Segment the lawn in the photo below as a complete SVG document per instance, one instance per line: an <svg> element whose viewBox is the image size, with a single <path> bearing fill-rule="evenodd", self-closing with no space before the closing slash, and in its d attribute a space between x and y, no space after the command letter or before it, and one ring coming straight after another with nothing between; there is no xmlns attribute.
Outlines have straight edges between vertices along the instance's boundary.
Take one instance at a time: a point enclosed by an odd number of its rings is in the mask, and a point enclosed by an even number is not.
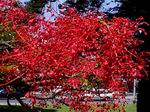
<svg viewBox="0 0 150 112"><path fill-rule="evenodd" d="M136 109L136 104L130 104L126 106L126 112L137 112ZM112 112L121 112L118 110L116 111L109 111Z"/></svg>
<svg viewBox="0 0 150 112"><path fill-rule="evenodd" d="M19 106L12 107L4 106L0 106L0 112L31 112L31 111L23 109ZM61 106L61 108L59 109L52 108L52 106L49 106L49 107L41 111L42 112L69 112L69 108L66 106ZM136 112L136 105L134 104L130 104L126 106L126 112ZM113 112L120 112L118 111L110 111Z"/></svg>
<svg viewBox="0 0 150 112"><path fill-rule="evenodd" d="M127 106L126 109L127 112L136 112L136 105L135 104L131 104Z"/></svg>

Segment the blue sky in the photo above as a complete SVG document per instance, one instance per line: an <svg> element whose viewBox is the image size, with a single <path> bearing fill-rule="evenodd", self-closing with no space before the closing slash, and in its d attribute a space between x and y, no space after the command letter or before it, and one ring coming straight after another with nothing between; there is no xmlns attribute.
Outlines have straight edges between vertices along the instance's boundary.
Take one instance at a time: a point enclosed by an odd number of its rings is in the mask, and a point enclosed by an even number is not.
<svg viewBox="0 0 150 112"><path fill-rule="evenodd" d="M104 12L108 12L113 14L118 12L118 7L122 6L121 5L121 2L116 2L116 0L104 0L104 1L101 6L100 9L100 11Z"/></svg>

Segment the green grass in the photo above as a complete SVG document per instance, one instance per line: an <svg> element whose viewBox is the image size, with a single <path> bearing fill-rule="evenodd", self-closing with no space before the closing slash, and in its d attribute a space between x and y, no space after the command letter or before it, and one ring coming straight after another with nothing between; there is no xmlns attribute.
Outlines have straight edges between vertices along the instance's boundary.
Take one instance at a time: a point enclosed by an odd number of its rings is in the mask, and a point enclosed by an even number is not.
<svg viewBox="0 0 150 112"><path fill-rule="evenodd" d="M62 107L57 109L55 108L53 108L51 105L49 106L41 112L52 112L48 110L52 109L55 109L55 112L69 112L69 107L64 105L60 106Z"/></svg>
<svg viewBox="0 0 150 112"><path fill-rule="evenodd" d="M127 105L125 109L126 109L126 112L137 112L136 109L136 104L131 104ZM121 112L118 110L114 111L109 111L112 112Z"/></svg>
<svg viewBox="0 0 150 112"><path fill-rule="evenodd" d="M129 104L131 105L127 105L126 110L128 112L136 112L136 105L134 104Z"/></svg>
<svg viewBox="0 0 150 112"><path fill-rule="evenodd" d="M31 111L21 108L23 107L17 106L11 107L5 106L0 106L0 112L31 112ZM51 106L48 106L48 108L42 110L41 112L69 112L69 108L68 107L63 105L63 106L60 107L62 108L56 109ZM136 105L134 104L130 104L126 106L126 112L136 112ZM110 111L113 112L120 112L118 111ZM39 109L41 108L36 108Z"/></svg>

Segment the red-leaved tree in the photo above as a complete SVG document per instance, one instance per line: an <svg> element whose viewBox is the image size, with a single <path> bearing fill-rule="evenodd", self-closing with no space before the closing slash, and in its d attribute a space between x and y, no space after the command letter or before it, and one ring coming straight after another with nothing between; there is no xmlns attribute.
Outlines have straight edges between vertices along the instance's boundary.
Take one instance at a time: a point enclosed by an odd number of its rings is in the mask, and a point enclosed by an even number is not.
<svg viewBox="0 0 150 112"><path fill-rule="evenodd" d="M137 49L139 45L144 42L134 36L135 32L139 30L145 33L144 29L140 28L139 25L145 24L142 18L132 21L127 18L115 17L110 20L102 14L96 14L93 12L88 12L83 14L77 13L75 9L69 9L57 18L55 22L45 21L41 15L33 14L28 13L25 9L17 7L15 2L5 2L2 0L0 3L0 24L6 27L10 27L11 31L16 32L15 44L15 48L11 51L6 50L0 53L0 68L1 72L6 72L1 77L0 87L6 88L9 93L10 91L9 86L18 80L22 81L26 84L30 86L30 88L24 97L30 98L32 102L32 106L38 104L42 105L47 103L45 99L51 99L52 104L58 104L63 103L78 111L86 112L91 109L92 110L97 109L97 112L107 112L108 110L118 108L118 101L124 101L124 94L127 90L127 83L135 79L141 79L143 76L148 75L144 68L145 64L145 56L149 53L143 52L138 52ZM112 102L92 104L92 97L85 94L94 94L98 96L102 95L102 89L106 89L111 92L114 92L113 98L116 99ZM37 92L43 93L41 96L37 96ZM7 68L9 64L11 67Z"/></svg>

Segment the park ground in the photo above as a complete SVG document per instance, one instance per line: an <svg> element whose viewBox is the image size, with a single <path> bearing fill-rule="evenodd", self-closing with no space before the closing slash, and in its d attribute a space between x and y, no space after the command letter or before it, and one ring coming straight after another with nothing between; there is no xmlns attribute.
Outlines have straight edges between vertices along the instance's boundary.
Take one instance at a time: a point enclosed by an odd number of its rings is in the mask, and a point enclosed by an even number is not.
<svg viewBox="0 0 150 112"><path fill-rule="evenodd" d="M21 106L7 107L9 106L0 106L0 112L32 112L27 110L21 108ZM51 107L53 106L48 106L48 107L38 112L69 112L69 108L66 106L60 106L62 107L58 109ZM126 112L136 112L136 104L128 104L126 107ZM118 111L110 111L113 112L120 112Z"/></svg>

